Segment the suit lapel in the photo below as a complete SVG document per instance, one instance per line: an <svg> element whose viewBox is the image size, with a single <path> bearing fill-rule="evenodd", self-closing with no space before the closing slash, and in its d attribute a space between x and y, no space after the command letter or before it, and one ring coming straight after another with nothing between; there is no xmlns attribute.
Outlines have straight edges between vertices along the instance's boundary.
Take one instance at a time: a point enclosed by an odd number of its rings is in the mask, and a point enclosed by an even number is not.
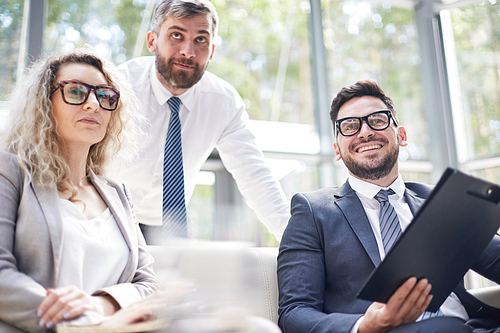
<svg viewBox="0 0 500 333"><path fill-rule="evenodd" d="M406 187L405 193L405 197L406 201L409 206L414 217L421 206L422 206L425 201L425 199L420 197L413 191L407 188Z"/></svg>
<svg viewBox="0 0 500 333"><path fill-rule="evenodd" d="M349 224L369 256L375 267L379 264L381 260L376 240L374 234L363 207L356 193L353 191L348 182L343 184L335 195L337 198L336 203L343 213Z"/></svg>
<svg viewBox="0 0 500 333"><path fill-rule="evenodd" d="M58 203L59 197L56 187L44 188L38 186L27 180L28 184L25 183L25 188L30 185L38 201L44 216L49 231L50 241L52 248L55 272L55 278L54 285L57 285L58 281L62 247L62 237L63 229L59 201Z"/></svg>
<svg viewBox="0 0 500 333"><path fill-rule="evenodd" d="M90 178L92 183L107 205L115 219L116 222L130 251L130 254L128 258L127 264L120 278L120 282L130 281L134 271L134 261L138 250L131 245L137 243L136 239L131 239L137 234L131 229L131 225L127 223L128 219L122 202L115 188L111 186L103 179L92 173Z"/></svg>
<svg viewBox="0 0 500 333"><path fill-rule="evenodd" d="M115 188L108 186L106 181L92 173L91 176L91 180L97 191L101 196L106 203L108 207L112 213L121 232L130 250L132 247L131 233L130 227L128 223L126 223L127 219L124 209L115 209L118 207L124 207L117 192Z"/></svg>
<svg viewBox="0 0 500 333"><path fill-rule="evenodd" d="M40 206L44 216L49 231L50 241L52 247L55 272L55 278L54 285L57 285L58 281L62 249L63 227L59 202L59 196L56 187L44 188L35 185L26 177L24 188L31 187ZM138 241L132 239L136 234L132 231L124 209L118 209L124 207L115 188L108 186L106 181L96 176L92 173L90 178L92 183L107 205L113 215L126 243L130 250L130 254L128 259L127 266L119 280L128 281L131 274L133 274L133 266L134 258L137 254L132 245Z"/></svg>
<svg viewBox="0 0 500 333"><path fill-rule="evenodd" d="M381 261L378 246L374 234L363 207L357 195L352 189L347 181L340 187L335 195L337 199L336 203L343 213L351 227L375 266L377 266ZM413 215L415 215L418 210L422 205L426 199L420 197L413 191L407 188L406 187L405 194L406 202L407 202Z"/></svg>

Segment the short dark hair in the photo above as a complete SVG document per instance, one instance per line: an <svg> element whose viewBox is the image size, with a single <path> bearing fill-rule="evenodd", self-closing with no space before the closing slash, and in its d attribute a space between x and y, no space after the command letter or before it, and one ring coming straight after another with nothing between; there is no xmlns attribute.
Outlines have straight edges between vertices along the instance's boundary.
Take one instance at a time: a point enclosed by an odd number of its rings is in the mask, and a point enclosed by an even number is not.
<svg viewBox="0 0 500 333"><path fill-rule="evenodd" d="M344 87L341 90L333 100L331 106L330 117L335 130L335 122L338 116L339 110L345 103L354 98L359 97L368 96L372 96L380 99L387 107L391 112L397 122L399 122L392 100L383 91L376 81L372 79L365 80L359 81L352 85Z"/></svg>
<svg viewBox="0 0 500 333"><path fill-rule="evenodd" d="M160 32L160 28L167 17L172 17L178 19L190 18L202 14L206 14L212 23L212 39L217 35L218 23L218 16L214 6L209 0L160 0L157 4L154 10L151 22L151 30L158 35Z"/></svg>

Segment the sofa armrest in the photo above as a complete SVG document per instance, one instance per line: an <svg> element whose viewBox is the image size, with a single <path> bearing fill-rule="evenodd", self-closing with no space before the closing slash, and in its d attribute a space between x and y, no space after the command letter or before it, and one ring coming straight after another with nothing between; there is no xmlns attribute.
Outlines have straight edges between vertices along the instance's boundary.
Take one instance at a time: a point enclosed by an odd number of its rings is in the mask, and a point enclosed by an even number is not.
<svg viewBox="0 0 500 333"><path fill-rule="evenodd" d="M467 291L483 302L491 306L495 307L500 308L500 286L493 286L489 287L471 289Z"/></svg>
<svg viewBox="0 0 500 333"><path fill-rule="evenodd" d="M258 260L258 268L260 271L260 301L261 305L259 309L263 310L257 314L276 323L278 322L278 295L277 272L277 262L278 248L274 247L254 247L250 249L257 258Z"/></svg>

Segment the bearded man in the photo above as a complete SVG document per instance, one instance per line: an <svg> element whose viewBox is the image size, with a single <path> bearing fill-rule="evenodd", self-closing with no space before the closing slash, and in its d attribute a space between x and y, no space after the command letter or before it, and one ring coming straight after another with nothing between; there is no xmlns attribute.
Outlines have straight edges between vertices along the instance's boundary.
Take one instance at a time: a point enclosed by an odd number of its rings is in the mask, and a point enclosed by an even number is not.
<svg viewBox="0 0 500 333"><path fill-rule="evenodd" d="M216 147L224 165L234 178L248 205L256 212L257 216L279 240L289 218L289 206L279 183L274 177L248 126L248 115L243 101L233 86L206 70L215 50L214 39L217 34L218 17L214 5L207 0L161 0L155 7L151 24L152 30L147 33L147 46L154 56L133 59L119 66L131 83L142 104L144 116L151 121L144 149L136 162L123 168L116 167L113 174L130 188L136 208L136 214L148 243L159 243L154 239L164 231L168 210L168 202L172 200L179 210L175 214L182 216L185 224L185 207L192 195L199 170ZM175 153L180 154L179 161L174 161L177 157L170 157L170 151L166 143L174 116L180 129L180 138L171 140L182 144ZM167 173L180 164L180 171L174 171L182 180L169 180ZM180 236L189 236L189 228L184 225ZM173 198L175 191L183 199Z"/></svg>
<svg viewBox="0 0 500 333"><path fill-rule="evenodd" d="M394 293L387 303L369 302L355 297L373 270L384 258L387 252L408 225L433 188L419 183L404 182L398 170L398 149L407 145L406 129L399 125L396 111L391 100L374 80L365 80L342 89L333 100L330 114L336 136L334 146L337 160L342 160L349 171L348 179L342 186L321 189L313 192L296 194L292 199L292 215L282 239L278 258L279 324L284 333L314 332L345 333L423 333L500 332L500 311L481 302L465 291L463 283L458 284L436 313L425 311L432 298L432 287L426 279L410 278ZM500 238L497 234L471 269L495 282L500 283Z"/></svg>

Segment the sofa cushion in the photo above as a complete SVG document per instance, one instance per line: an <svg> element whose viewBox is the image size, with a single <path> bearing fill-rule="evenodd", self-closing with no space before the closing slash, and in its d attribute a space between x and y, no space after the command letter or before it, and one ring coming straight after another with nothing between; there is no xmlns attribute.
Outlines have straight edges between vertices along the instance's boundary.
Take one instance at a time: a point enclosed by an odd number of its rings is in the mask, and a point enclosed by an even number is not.
<svg viewBox="0 0 500 333"><path fill-rule="evenodd" d="M247 246L239 243L221 242L185 242L168 246L147 246L155 259L154 268L160 279L164 281L171 279L184 279L194 282L197 287L196 298L203 303L208 303L220 306L229 306L243 308L251 315L263 317L277 324L278 297L276 268L278 248L255 247Z"/></svg>

